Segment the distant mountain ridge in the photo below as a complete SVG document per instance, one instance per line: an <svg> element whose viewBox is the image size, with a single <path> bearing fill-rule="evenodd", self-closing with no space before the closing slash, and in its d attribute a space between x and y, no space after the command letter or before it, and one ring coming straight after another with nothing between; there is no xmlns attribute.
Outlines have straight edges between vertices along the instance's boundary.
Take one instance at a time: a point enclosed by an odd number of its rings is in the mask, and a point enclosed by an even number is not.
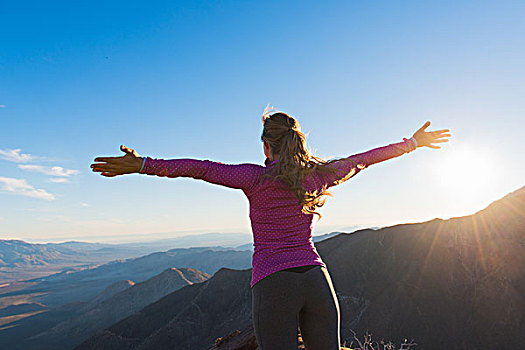
<svg viewBox="0 0 525 350"><path fill-rule="evenodd" d="M404 337L414 339L422 349L519 349L525 342L525 299L525 202L525 186L499 200L473 215L445 220L436 219L420 223L397 225L376 230L360 230L351 234L341 234L316 244L317 250L327 265L337 292L342 314L341 327L343 341L351 339L350 329L362 334L369 330L377 337L387 339L399 344ZM215 339L251 325L251 292L249 286L250 270L239 271L222 269L206 282L182 288L98 333L75 349L171 349L176 343L178 349L204 349L212 347Z"/></svg>
<svg viewBox="0 0 525 350"><path fill-rule="evenodd" d="M191 267L207 273L215 273L220 267L243 268L251 267L251 253L248 251L241 251L220 247L193 247L191 248L177 248L162 252L156 252L140 257L113 261L96 267L70 272L60 273L31 280L33 282L58 282L70 280L83 281L97 279L115 280L115 278L122 279L130 279L134 281L142 281L172 266L183 267Z"/></svg>
<svg viewBox="0 0 525 350"><path fill-rule="evenodd" d="M104 263L115 259L124 258L128 258L139 255L143 255L144 249L124 247L124 246L107 244L70 241L61 243L30 243L19 240L0 240L0 283L11 282L31 279L63 271L69 271L86 268L93 265Z"/></svg>
<svg viewBox="0 0 525 350"><path fill-rule="evenodd" d="M78 259L79 252L62 245L52 244L37 244L29 243L19 240L0 240L0 267L24 267L30 265L45 265L53 263L58 263L69 260Z"/></svg>
<svg viewBox="0 0 525 350"><path fill-rule="evenodd" d="M160 251L164 251L177 248L198 247L224 247L224 249L231 249L252 240L251 235L238 233L207 233L175 237L150 241L114 244L71 241L60 243L31 243L20 240L0 240L0 284L20 280L27 280L61 272L67 273L74 270L84 269L109 262L118 259L125 259L138 257Z"/></svg>
<svg viewBox="0 0 525 350"><path fill-rule="evenodd" d="M0 283L35 279L54 274L66 274L95 267L116 260L134 258L157 252L163 252L168 250L194 248L206 248L213 247L217 249L224 248L224 250L248 250L253 252L253 239L251 234L231 233L204 233L142 242L122 243L116 244L83 242L79 241L70 241L59 243L31 243L20 240L0 240ZM313 237L314 242L322 240L339 233L338 231Z"/></svg>

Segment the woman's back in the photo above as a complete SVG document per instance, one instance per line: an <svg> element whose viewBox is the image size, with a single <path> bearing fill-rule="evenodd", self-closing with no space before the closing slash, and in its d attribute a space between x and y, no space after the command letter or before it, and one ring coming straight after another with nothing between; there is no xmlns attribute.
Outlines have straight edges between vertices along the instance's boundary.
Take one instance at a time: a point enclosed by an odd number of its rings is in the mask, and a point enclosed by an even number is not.
<svg viewBox="0 0 525 350"><path fill-rule="evenodd" d="M288 268L307 265L318 265L325 266L318 254L312 242L312 229L313 215L303 213L301 204L288 184L281 180L263 176L269 174L276 161L270 163L267 159L265 168L262 167L255 185L245 193L249 200L250 208L250 218L254 241L254 251L252 263L252 286L265 277L275 272Z"/></svg>

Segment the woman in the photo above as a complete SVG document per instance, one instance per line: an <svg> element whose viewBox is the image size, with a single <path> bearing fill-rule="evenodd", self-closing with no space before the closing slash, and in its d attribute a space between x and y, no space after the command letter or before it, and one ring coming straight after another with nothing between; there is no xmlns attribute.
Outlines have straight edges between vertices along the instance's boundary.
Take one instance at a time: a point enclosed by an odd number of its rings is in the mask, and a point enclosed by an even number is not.
<svg viewBox="0 0 525 350"><path fill-rule="evenodd" d="M241 189L249 200L251 222L254 240L253 264L251 285L252 291L253 323L259 348L263 350L280 350L297 349L297 330L299 325L307 350L340 350L340 313L338 301L327 269L311 240L313 216L319 215L315 210L324 204L324 196L329 195L327 189L348 179L370 165L408 153L419 147L441 148L433 144L448 141L448 129L426 132L430 122L426 123L409 139L348 157L327 162L311 155L307 150L305 137L297 120L285 113L266 110L263 116L263 132L261 137L266 157L265 166L250 164L229 165L206 160L184 159L163 160L140 156L132 149L121 146L124 156L96 158L92 170L108 177L134 173L171 177L190 177L233 188Z"/></svg>

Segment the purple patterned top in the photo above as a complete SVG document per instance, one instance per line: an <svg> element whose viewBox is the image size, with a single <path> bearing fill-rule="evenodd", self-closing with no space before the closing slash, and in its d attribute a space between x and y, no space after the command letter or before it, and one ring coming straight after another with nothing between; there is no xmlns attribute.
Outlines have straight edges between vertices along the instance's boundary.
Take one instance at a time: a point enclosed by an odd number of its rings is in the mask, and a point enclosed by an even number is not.
<svg viewBox="0 0 525 350"><path fill-rule="evenodd" d="M224 164L207 160L183 159L162 160L146 157L141 173L151 175L170 177L189 177L232 188L241 189L248 198L250 207L250 217L254 242L254 252L252 258L252 274L251 287L268 275L287 268L309 265L317 265L326 266L319 255L312 241L312 229L313 215L304 214L300 203L284 181L261 176L268 173L278 160L271 161L267 158L264 166L253 164ZM329 165L336 173L318 171L304 178L303 186L308 190L321 189L323 185L334 186L348 179L370 165L393 158L414 150L416 146L412 139L404 139L404 141L350 156L339 160Z"/></svg>

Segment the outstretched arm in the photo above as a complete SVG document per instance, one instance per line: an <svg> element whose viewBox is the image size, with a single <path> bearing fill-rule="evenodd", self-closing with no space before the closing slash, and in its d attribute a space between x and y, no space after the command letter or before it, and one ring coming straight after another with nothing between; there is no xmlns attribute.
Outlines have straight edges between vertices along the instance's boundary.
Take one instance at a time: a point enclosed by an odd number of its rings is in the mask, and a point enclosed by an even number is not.
<svg viewBox="0 0 525 350"><path fill-rule="evenodd" d="M406 139L402 142L391 144L387 146L379 147L363 153L353 155L347 158L365 167L408 153L420 147L427 147L435 149L441 148L433 143L439 143L448 142L448 137L450 137L449 130L445 129L428 132L425 131L431 123L427 121L421 128L416 131L410 139Z"/></svg>
<svg viewBox="0 0 525 350"><path fill-rule="evenodd" d="M185 159L172 159L168 160L158 159L153 159L149 157L140 157L136 151L125 146L121 146L121 150L127 154L121 157L99 157L95 159L95 163L91 165L94 172L101 172L102 176L111 177L127 174L136 173L166 177L189 177L232 188L242 189L247 191L253 187L256 181L260 167L254 164L224 164L207 160Z"/></svg>
<svg viewBox="0 0 525 350"><path fill-rule="evenodd" d="M427 121L423 126L416 131L410 139L405 139L401 142L392 144L385 146L376 148L363 153L355 154L337 161L326 166L334 171L321 173L320 172L321 182L329 187L342 183L356 174L361 170L373 164L397 157L421 147L427 147L435 149L441 148L434 144L439 143L448 142L448 137L451 136L448 129L426 132L426 128L431 124Z"/></svg>

